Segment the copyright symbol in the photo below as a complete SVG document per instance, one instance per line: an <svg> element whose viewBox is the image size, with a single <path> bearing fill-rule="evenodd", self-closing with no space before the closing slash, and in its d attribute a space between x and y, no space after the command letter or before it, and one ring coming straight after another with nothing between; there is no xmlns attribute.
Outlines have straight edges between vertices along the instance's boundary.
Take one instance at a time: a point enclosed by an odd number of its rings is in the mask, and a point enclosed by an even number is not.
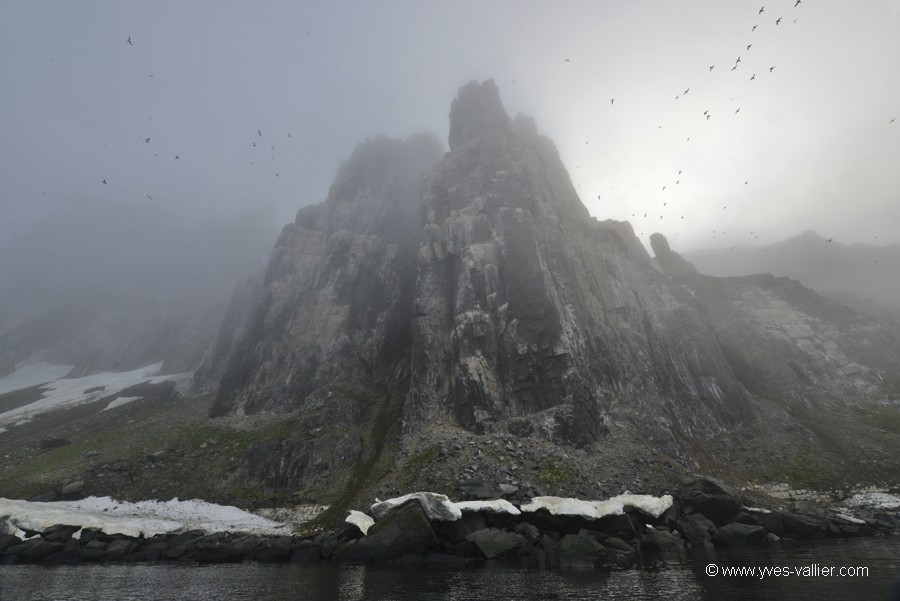
<svg viewBox="0 0 900 601"><path fill-rule="evenodd" d="M719 567L715 564L710 564L706 565L705 571L706 575L712 577L716 576L719 571Z"/></svg>

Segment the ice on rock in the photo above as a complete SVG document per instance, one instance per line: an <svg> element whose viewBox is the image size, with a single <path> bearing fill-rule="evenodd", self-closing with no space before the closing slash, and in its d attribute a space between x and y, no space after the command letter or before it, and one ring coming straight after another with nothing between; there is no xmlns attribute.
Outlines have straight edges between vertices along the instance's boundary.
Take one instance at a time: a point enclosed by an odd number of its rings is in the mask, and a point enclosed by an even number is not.
<svg viewBox="0 0 900 601"><path fill-rule="evenodd" d="M462 513L473 512L500 513L504 513L512 515L520 515L521 511L511 503L503 499L494 499L496 500L478 501L466 501L453 503Z"/></svg>
<svg viewBox="0 0 900 601"><path fill-rule="evenodd" d="M373 518L362 512L355 510L351 510L345 520L344 522L357 526L364 536L367 534L368 530L375 522Z"/></svg>
<svg viewBox="0 0 900 601"><path fill-rule="evenodd" d="M160 534L198 529L208 532L244 532L256 534L283 534L291 532L288 525L278 523L244 511L236 507L218 505L198 500L143 501L136 503L121 502L107 497L90 497L77 501L45 502L32 502L0 498L0 529L10 533L25 529L38 532L55 525L66 525L98 529L107 534L120 534L132 537L150 537Z"/></svg>
<svg viewBox="0 0 900 601"><path fill-rule="evenodd" d="M392 509L414 499L418 500L428 518L437 521L456 521L462 516L461 510L445 495L429 492L415 492L399 497L377 502L371 506L371 513L377 519L381 519Z"/></svg>
<svg viewBox="0 0 900 601"><path fill-rule="evenodd" d="M673 502L671 495L656 497L649 495L624 494L602 501L588 501L571 498L553 497L533 497L530 502L521 506L521 512L534 512L544 508L553 515L566 515L579 516L591 519L598 519L608 515L621 515L626 507L631 507L639 510L656 519L672 506Z"/></svg>

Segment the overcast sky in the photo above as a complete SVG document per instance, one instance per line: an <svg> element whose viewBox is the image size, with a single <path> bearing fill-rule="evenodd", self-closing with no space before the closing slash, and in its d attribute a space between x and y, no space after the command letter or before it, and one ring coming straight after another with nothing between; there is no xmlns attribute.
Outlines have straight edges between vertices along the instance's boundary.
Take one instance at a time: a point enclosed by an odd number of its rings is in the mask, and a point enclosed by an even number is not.
<svg viewBox="0 0 900 601"><path fill-rule="evenodd" d="M258 211L286 223L301 205L323 201L338 165L361 139L384 133L398 138L429 130L446 140L449 105L459 87L472 79L495 78L508 112L529 114L558 147L584 203L597 218L629 219L643 239L660 230L676 249L771 242L811 228L842 242L900 243L900 122L889 122L900 115L900 0L791 0L559 2L469 1L240 2L219 0L71 1L0 0L0 241L7 240L45 213L92 200L150 204L190 220Z"/></svg>

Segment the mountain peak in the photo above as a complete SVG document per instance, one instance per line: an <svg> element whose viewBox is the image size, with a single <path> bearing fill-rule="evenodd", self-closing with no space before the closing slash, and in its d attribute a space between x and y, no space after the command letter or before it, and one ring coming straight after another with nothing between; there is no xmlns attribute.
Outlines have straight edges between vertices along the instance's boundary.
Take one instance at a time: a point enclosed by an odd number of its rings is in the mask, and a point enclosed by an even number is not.
<svg viewBox="0 0 900 601"><path fill-rule="evenodd" d="M463 86L452 103L449 117L450 121L449 145L451 150L459 147L486 134L495 133L509 133L510 119L501 102L498 88L491 78L480 84L474 80Z"/></svg>

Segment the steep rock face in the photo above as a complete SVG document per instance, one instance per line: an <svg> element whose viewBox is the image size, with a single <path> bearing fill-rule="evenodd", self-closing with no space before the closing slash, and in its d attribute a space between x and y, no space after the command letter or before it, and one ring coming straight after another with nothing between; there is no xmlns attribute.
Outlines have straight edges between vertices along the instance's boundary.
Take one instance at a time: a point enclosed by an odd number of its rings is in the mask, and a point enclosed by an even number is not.
<svg viewBox="0 0 900 601"><path fill-rule="evenodd" d="M415 279L414 263L420 220L418 189L422 173L440 157L443 148L432 136L416 136L404 142L380 137L359 145L350 159L340 169L324 204L301 208L294 223L285 227L278 241L245 335L228 357L213 413L283 411L306 405L326 402L336 388L370 391L383 368L408 355L410 293Z"/></svg>
<svg viewBox="0 0 900 601"><path fill-rule="evenodd" d="M403 142L381 138L361 144L340 170L325 203L300 209L295 223L284 228L257 294L244 293L202 373L209 383L221 373L213 414L300 411L297 437L254 445L242 466L250 482L276 481L320 486L343 465L345 483L370 471L386 440L424 440L448 426L479 433L502 432L597 448L611 428L627 427L653 446L685 458L711 436L752 427L762 398L806 405L831 399L858 400L880 385L882 372L895 369L900 357L898 332L824 299L790 280L769 277L713 278L699 275L660 235L653 237L658 270L628 223L593 219L579 199L554 146L527 117L508 118L492 81L462 87L450 110L450 150L446 155L432 137L419 137Z"/></svg>
<svg viewBox="0 0 900 601"><path fill-rule="evenodd" d="M495 86L489 82L464 86L451 109L451 151L434 171L424 192L425 218L414 307L412 382L404 413L408 432L433 419L446 419L477 431L501 428L584 444L602 437L612 413L646 417L659 423L653 434L662 435L673 423L698 432L718 431L748 416L745 390L738 384L702 316L686 307L671 294L664 278L649 266L648 256L629 228L592 220L578 197L550 141L537 135L531 120L508 121ZM477 121L487 135L453 134Z"/></svg>

